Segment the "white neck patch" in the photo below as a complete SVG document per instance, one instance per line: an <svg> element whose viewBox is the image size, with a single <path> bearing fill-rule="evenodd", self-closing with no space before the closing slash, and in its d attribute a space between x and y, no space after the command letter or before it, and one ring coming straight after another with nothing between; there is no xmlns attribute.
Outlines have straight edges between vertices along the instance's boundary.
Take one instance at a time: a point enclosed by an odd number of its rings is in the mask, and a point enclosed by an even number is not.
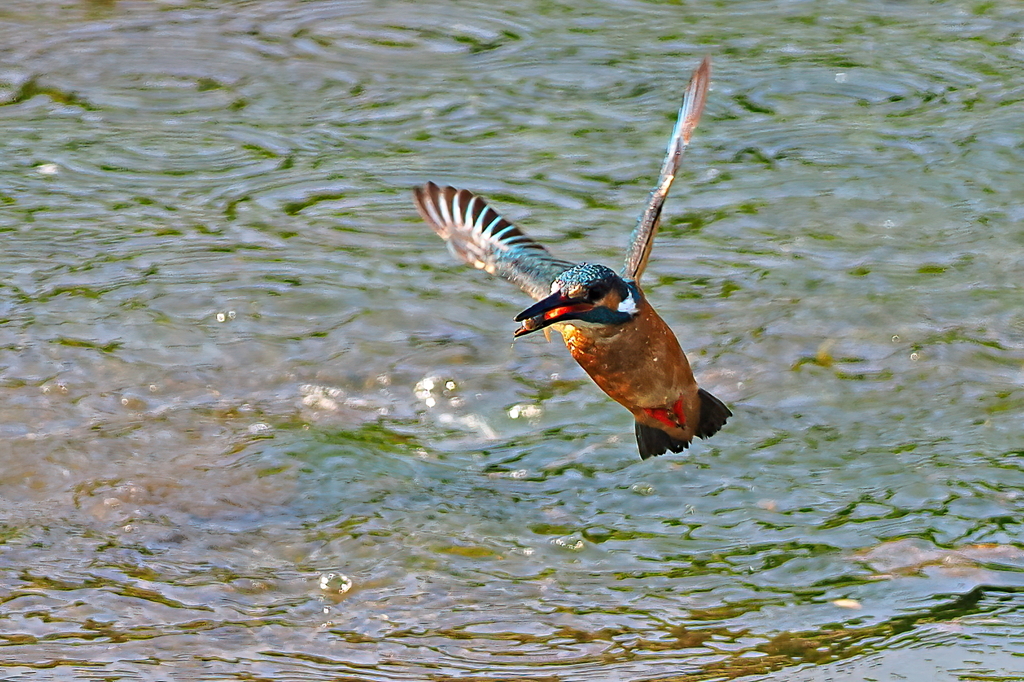
<svg viewBox="0 0 1024 682"><path fill-rule="evenodd" d="M639 302L634 291L630 288L628 297L624 299L619 303L617 308L618 312L629 313L627 314L634 315L638 313L638 304Z"/></svg>

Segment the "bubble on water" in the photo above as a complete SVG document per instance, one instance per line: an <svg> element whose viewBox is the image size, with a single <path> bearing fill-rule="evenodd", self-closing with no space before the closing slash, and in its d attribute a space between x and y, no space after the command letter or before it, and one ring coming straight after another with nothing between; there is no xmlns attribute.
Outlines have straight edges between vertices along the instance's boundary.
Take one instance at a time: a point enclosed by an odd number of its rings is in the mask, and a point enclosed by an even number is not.
<svg viewBox="0 0 1024 682"><path fill-rule="evenodd" d="M847 82L847 74L843 72L835 73L835 82L839 83L843 83Z"/></svg>
<svg viewBox="0 0 1024 682"><path fill-rule="evenodd" d="M910 359L913 361L917 361L921 358L917 352L912 352L910 355Z"/></svg>
<svg viewBox="0 0 1024 682"><path fill-rule="evenodd" d="M257 422L249 426L247 430L252 435L269 435L273 430L271 425L263 422Z"/></svg>
<svg viewBox="0 0 1024 682"><path fill-rule="evenodd" d="M46 163L40 165L36 167L36 172L42 175L47 176L51 176L55 175L59 173L60 169L58 165L54 163Z"/></svg>
<svg viewBox="0 0 1024 682"><path fill-rule="evenodd" d="M896 343L900 341L900 339L899 335L893 335L891 340L892 340L893 343Z"/></svg>
<svg viewBox="0 0 1024 682"><path fill-rule="evenodd" d="M883 223L883 227L887 229L891 229L895 227L895 223L894 221L890 219L886 219Z"/></svg>
<svg viewBox="0 0 1024 682"><path fill-rule="evenodd" d="M636 483L631 486L630 491L638 495L647 496L651 495L656 491L652 485L644 483Z"/></svg>
<svg viewBox="0 0 1024 682"><path fill-rule="evenodd" d="M445 388L450 391L455 389L456 388L456 384L453 380L449 380L445 382Z"/></svg>
<svg viewBox="0 0 1024 682"><path fill-rule="evenodd" d="M433 394L436 387L440 384L441 380L437 377L427 375L414 385L414 395L425 403L428 408L434 407L437 402L436 398Z"/></svg>
<svg viewBox="0 0 1024 682"><path fill-rule="evenodd" d="M299 387L299 391L302 396L302 405L316 409L320 409L332 411L337 410L339 406L338 399L342 397L344 393L340 388L311 384L304 384Z"/></svg>
<svg viewBox="0 0 1024 682"><path fill-rule="evenodd" d="M322 591L338 595L344 594L351 590L353 586L353 581L346 575L339 573L329 572L331 573L324 573L319 575L319 586Z"/></svg>
<svg viewBox="0 0 1024 682"><path fill-rule="evenodd" d="M517 404L508 409L508 414L511 419L517 419L521 417L527 418L529 419L538 417L543 413L543 409L539 406L531 404Z"/></svg>
<svg viewBox="0 0 1024 682"><path fill-rule="evenodd" d="M578 551L583 549L584 543L582 539L572 536L568 536L564 537L560 537L552 539L552 544L573 551Z"/></svg>

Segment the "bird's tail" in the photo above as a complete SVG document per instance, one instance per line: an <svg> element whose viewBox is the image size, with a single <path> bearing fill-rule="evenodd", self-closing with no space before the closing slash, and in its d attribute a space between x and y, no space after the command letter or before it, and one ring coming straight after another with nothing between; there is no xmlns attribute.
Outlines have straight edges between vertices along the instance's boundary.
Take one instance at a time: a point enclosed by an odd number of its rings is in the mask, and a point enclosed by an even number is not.
<svg viewBox="0 0 1024 682"><path fill-rule="evenodd" d="M701 404L700 415L695 435L702 438L709 438L720 430L732 413L722 401L703 389L698 389L698 396Z"/></svg>

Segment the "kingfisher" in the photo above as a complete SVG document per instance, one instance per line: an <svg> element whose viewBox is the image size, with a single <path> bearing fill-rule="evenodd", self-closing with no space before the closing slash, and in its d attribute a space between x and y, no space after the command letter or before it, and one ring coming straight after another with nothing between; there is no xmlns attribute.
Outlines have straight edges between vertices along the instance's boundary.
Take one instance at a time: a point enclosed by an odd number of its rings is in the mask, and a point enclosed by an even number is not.
<svg viewBox="0 0 1024 682"><path fill-rule="evenodd" d="M732 414L724 403L699 386L675 334L653 308L639 285L660 223L663 205L704 107L710 80L710 57L706 57L690 77L658 181L634 230L621 273L592 262L575 263L557 258L469 190L429 183L414 189L414 202L421 217L444 239L453 255L470 265L511 281L537 301L513 319L522 325L513 332L516 337L551 328L559 332L572 356L604 392L632 413L641 459L686 449L694 437L707 438L718 432Z"/></svg>

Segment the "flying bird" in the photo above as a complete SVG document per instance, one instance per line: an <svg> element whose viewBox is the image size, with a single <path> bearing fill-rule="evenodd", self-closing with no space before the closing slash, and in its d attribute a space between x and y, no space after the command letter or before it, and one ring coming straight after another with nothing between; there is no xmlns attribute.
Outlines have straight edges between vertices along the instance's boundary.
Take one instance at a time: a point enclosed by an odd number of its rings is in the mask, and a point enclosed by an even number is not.
<svg viewBox="0 0 1024 682"><path fill-rule="evenodd" d="M724 403L699 386L674 333L653 308L639 285L659 226L663 205L704 107L710 80L710 57L706 57L693 74L685 94L658 181L634 231L621 274L594 262L575 263L558 259L470 191L429 183L414 189L414 201L420 216L444 239L453 254L466 263L511 281L537 301L513 319L522 324L513 334L517 337L550 327L559 332L573 357L606 394L632 412L641 459L686 449L694 437L707 438L718 432L732 414Z"/></svg>

